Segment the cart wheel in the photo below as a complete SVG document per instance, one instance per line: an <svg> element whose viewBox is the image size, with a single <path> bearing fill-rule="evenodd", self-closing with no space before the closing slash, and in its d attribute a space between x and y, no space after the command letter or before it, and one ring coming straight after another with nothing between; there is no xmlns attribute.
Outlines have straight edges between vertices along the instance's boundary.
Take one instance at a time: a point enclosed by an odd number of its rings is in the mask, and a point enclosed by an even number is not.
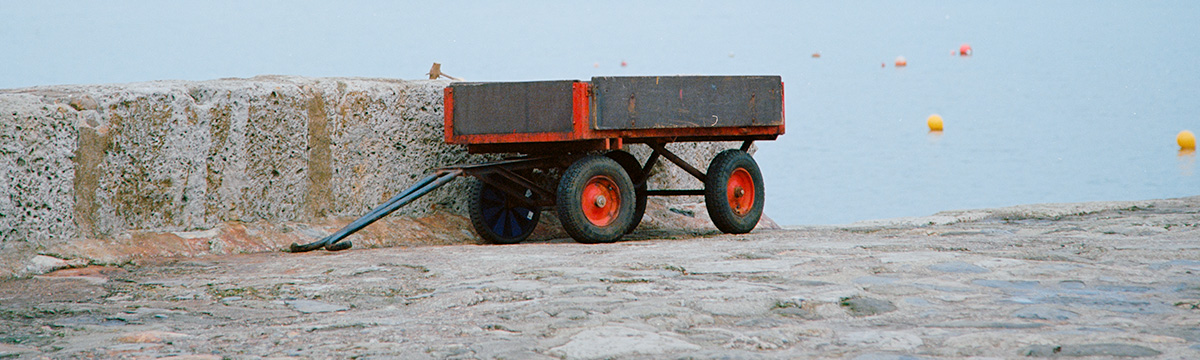
<svg viewBox="0 0 1200 360"><path fill-rule="evenodd" d="M754 229L760 219L764 204L764 187L760 171L754 159L746 152L736 149L731 149L719 153L709 165L705 183L705 199L706 207L715 226L722 232L736 234L747 233Z"/></svg>
<svg viewBox="0 0 1200 360"><path fill-rule="evenodd" d="M532 232L538 224L540 217L540 210L527 207L499 189L476 178L471 191L469 206L469 216L476 233L487 242L493 244L514 244L525 240Z"/></svg>
<svg viewBox="0 0 1200 360"><path fill-rule="evenodd" d="M635 196L635 207L633 219L629 227L625 232L626 234L631 233L636 229L644 216L648 197L647 186L645 176L642 172L642 168L640 162L631 154L625 151L617 150L605 154L605 156L615 160L626 172L634 184Z"/></svg>
<svg viewBox="0 0 1200 360"><path fill-rule="evenodd" d="M613 159L603 156L595 155L580 159L567 168L560 180L557 192L559 218L564 228L572 238L581 243L603 243L616 241L624 234L631 224L635 209L635 195L632 182L623 168Z"/></svg>

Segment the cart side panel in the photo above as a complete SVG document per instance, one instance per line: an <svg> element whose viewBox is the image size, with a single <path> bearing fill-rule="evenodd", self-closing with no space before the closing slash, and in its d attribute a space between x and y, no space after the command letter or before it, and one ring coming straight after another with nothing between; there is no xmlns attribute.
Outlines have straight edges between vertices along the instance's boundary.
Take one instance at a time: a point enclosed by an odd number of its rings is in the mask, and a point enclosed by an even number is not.
<svg viewBox="0 0 1200 360"><path fill-rule="evenodd" d="M569 133L573 131L573 85L576 81L562 81L514 82L468 83L452 83L453 105L452 114L447 114L450 121L453 135L560 133Z"/></svg>
<svg viewBox="0 0 1200 360"><path fill-rule="evenodd" d="M643 77L592 77L596 107L592 127L597 130L611 130L669 128L777 126L783 125L783 104L782 79L778 76L647 76Z"/></svg>

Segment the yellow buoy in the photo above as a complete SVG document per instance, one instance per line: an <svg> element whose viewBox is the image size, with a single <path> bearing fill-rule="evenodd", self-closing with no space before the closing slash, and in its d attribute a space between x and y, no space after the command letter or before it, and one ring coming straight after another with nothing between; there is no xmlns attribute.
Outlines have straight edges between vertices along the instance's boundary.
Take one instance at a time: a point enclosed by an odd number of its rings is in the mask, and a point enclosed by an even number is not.
<svg viewBox="0 0 1200 360"><path fill-rule="evenodd" d="M931 132L932 131L939 131L939 132L943 130L943 120L941 116L937 114L934 114L929 116L927 120L927 124Z"/></svg>
<svg viewBox="0 0 1200 360"><path fill-rule="evenodd" d="M1183 130L1177 134L1177 142L1181 149L1195 149L1196 145L1195 135L1191 131L1187 130Z"/></svg>

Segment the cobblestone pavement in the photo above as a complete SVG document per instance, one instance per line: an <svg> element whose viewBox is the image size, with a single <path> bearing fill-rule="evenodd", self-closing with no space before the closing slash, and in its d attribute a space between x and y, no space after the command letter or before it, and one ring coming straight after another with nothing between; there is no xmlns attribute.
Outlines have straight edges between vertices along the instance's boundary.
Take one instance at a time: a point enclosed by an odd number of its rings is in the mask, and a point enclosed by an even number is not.
<svg viewBox="0 0 1200 360"><path fill-rule="evenodd" d="M944 213L924 218L900 219L830 227L807 227L740 235L674 236L646 233L616 244L586 245L560 240L505 246L440 246L351 250L337 253L270 253L143 261L119 267L87 267L62 270L33 278L0 282L0 358L352 358L659 359L663 358L736 359L783 358L916 359L1054 357L1095 357L1200 358L1200 275L1200 197L1139 202L1045 205Z"/></svg>

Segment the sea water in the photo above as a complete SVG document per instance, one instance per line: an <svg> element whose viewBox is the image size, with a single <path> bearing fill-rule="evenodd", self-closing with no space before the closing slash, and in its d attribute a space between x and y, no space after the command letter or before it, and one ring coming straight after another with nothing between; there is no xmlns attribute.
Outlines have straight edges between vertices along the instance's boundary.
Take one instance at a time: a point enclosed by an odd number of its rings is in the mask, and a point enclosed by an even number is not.
<svg viewBox="0 0 1200 360"><path fill-rule="evenodd" d="M757 156L765 171L768 214L782 224L829 224L876 218L925 215L943 210L1003 206L1029 203L1148 199L1200 195L1200 177L1195 172L1195 153L1181 153L1174 139L1179 130L1200 128L1200 35L1200 3L1033 2L983 5L972 4L891 4L893 11L865 12L851 25L816 21L820 26L851 37L821 48L822 56L797 65L787 74L788 135L773 143L763 143ZM924 120L935 112L944 118L945 131L930 134ZM975 52L967 58L950 54L961 43L970 43ZM909 66L896 68L884 49L907 58Z"/></svg>

